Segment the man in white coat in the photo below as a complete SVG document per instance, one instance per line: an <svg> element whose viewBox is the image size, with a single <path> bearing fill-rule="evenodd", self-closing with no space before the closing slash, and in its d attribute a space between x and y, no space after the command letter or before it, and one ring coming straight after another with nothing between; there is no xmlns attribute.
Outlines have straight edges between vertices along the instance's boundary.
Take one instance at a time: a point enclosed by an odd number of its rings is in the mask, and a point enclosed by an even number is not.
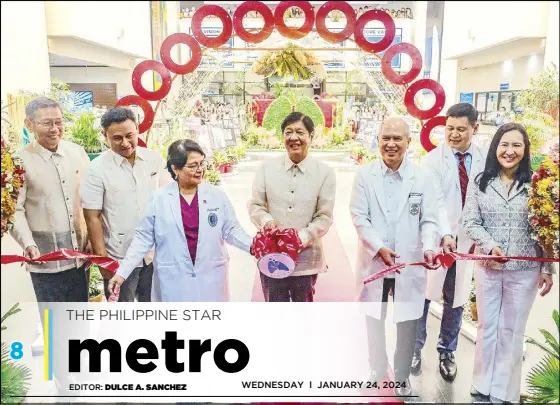
<svg viewBox="0 0 560 405"><path fill-rule="evenodd" d="M478 129L476 107L467 103L459 103L449 108L446 115L445 143L430 152L425 158L424 165L432 171L438 199L440 217L441 243L444 252L457 251L467 254L473 245L472 241L467 237L461 225L462 210L464 205L468 185L472 184L474 177L485 169L486 152L472 142L474 136ZM443 312L437 348L439 355L439 368L441 376L448 381L452 381L456 378L457 368L454 356L458 341L462 320L463 306L468 300L471 288L473 262L459 261L446 271L442 268L428 274L427 291L423 317L418 323L415 351L412 364L412 375L421 374L421 352L426 340L426 321L431 299L439 302L443 294Z"/></svg>
<svg viewBox="0 0 560 405"><path fill-rule="evenodd" d="M433 269L439 267L434 261L439 239L437 204L434 183L429 172L405 158L407 149L411 141L408 124L400 118L389 118L382 123L378 139L382 160L377 160L364 167L356 176L351 197L350 210L359 239L358 255L356 273L359 290L359 301L364 302L367 326L370 370L368 380L380 384L387 375L387 360L384 323L388 296L392 294L394 305L394 321L397 325L397 343L394 358L395 382L395 395L409 396L412 391L409 379L417 321L422 316L426 284L426 269L421 266L406 266L399 274L391 273L366 285L361 281L366 277L379 272L396 263L425 262L427 268Z"/></svg>

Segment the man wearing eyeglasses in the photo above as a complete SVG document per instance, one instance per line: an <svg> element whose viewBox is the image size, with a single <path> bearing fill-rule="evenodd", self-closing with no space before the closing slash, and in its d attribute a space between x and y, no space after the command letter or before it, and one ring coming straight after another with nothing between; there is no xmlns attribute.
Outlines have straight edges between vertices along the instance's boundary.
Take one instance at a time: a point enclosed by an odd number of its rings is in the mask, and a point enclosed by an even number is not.
<svg viewBox="0 0 560 405"><path fill-rule="evenodd" d="M64 126L62 111L59 103L49 98L42 97L30 101L25 108L25 124L28 130L34 134L34 140L18 152L25 170L23 186L20 190L16 207L15 224L11 234L23 249L27 258L36 259L40 256L63 248L84 251L87 244L87 233L79 198L76 198L81 177L89 165L89 159L83 147L63 140ZM34 262L27 265L38 302L88 302L88 288L86 274L81 260L66 260L53 262Z"/></svg>
<svg viewBox="0 0 560 405"><path fill-rule="evenodd" d="M136 227L145 213L149 197L152 191L165 185L172 181L163 159L159 153L138 146L138 127L134 112L128 108L116 107L108 110L101 118L102 131L110 148L93 161L81 184L80 193L84 214L94 254L109 257L120 262L125 256L126 252L132 241ZM142 260L120 288L119 302L147 302L151 301L153 266L153 250ZM102 269L106 298L110 295L108 288L109 281L113 274Z"/></svg>

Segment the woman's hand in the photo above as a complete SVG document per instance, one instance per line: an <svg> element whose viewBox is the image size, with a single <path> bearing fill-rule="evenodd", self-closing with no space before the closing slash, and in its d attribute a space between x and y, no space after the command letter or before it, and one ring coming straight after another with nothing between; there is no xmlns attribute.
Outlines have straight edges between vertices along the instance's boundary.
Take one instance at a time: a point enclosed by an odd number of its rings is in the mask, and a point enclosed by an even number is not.
<svg viewBox="0 0 560 405"><path fill-rule="evenodd" d="M447 254L448 253L456 252L457 248L457 245L455 239L448 235L447 235L443 237L442 241L442 245L443 253Z"/></svg>
<svg viewBox="0 0 560 405"><path fill-rule="evenodd" d="M491 255L496 256L505 256L501 248L502 247L497 246L493 248L491 252ZM502 260L498 260L498 262L503 263L507 262L509 260L507 259L500 259Z"/></svg>
<svg viewBox="0 0 560 405"><path fill-rule="evenodd" d="M125 278L119 275L114 275L110 280L108 286L108 290L113 294L118 295L120 291L121 285L125 282Z"/></svg>
<svg viewBox="0 0 560 405"><path fill-rule="evenodd" d="M540 294L543 297L549 293L553 285L553 282L552 275L550 274L541 273L539 280L538 287L540 289L544 287Z"/></svg>

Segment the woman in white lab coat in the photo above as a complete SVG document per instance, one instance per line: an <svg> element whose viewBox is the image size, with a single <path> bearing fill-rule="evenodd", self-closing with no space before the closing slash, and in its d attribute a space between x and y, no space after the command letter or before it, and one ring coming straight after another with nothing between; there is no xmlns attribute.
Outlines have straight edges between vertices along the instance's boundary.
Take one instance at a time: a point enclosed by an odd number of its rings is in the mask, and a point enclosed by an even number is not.
<svg viewBox="0 0 560 405"><path fill-rule="evenodd" d="M110 280L109 289L114 293L118 293L120 286L147 252L155 245L154 272L152 295L152 301L169 302L220 302L229 300L228 281L228 255L225 242L249 253L252 239L239 224L233 206L222 189L203 181L206 165L205 154L196 142L186 139L174 142L169 148L167 162L168 170L176 181L152 194L145 217L141 220L131 245L115 276Z"/></svg>

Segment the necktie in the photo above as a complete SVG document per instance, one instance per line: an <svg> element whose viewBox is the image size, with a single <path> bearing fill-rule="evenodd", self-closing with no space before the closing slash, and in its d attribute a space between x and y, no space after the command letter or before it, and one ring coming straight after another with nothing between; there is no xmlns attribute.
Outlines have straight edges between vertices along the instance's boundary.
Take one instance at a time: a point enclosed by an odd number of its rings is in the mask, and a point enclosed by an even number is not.
<svg viewBox="0 0 560 405"><path fill-rule="evenodd" d="M456 154L459 159L459 167L458 165L459 173L460 187L461 191L462 201L462 206L464 209L465 202L468 183L469 179L465 164L465 158L467 155L467 153L461 153L459 152Z"/></svg>

